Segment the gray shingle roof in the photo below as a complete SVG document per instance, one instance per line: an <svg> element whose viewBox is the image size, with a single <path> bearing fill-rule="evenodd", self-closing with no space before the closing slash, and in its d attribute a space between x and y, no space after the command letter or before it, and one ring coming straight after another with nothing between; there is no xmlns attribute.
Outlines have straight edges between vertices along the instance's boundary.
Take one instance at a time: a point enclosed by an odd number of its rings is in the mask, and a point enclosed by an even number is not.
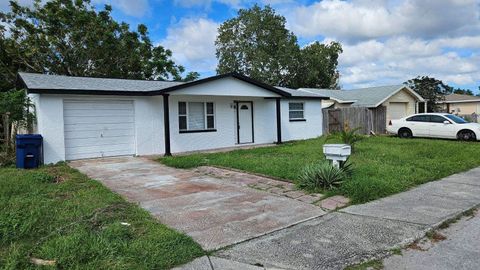
<svg viewBox="0 0 480 270"><path fill-rule="evenodd" d="M56 75L48 75L32 73L22 73L24 72L18 74L25 84L27 88L33 90L38 89L61 90L83 90L106 91L145 92L149 91L160 90L181 84L184 82L157 81L137 80L115 79L83 77L79 77Z"/></svg>
<svg viewBox="0 0 480 270"><path fill-rule="evenodd" d="M276 88L291 94L292 97L308 97L306 98L315 97L329 97L316 93L307 91L300 89L294 89L283 87L276 86Z"/></svg>
<svg viewBox="0 0 480 270"><path fill-rule="evenodd" d="M391 85L387 86L382 86L365 88L348 90L335 90L325 89L303 88L298 89L301 90L336 99L343 103L352 103L352 106L365 107L376 107L381 102L393 94L397 91L406 86L402 85Z"/></svg>
<svg viewBox="0 0 480 270"><path fill-rule="evenodd" d="M479 96L475 96L458 94L451 94L445 96L445 101L443 101L449 103L462 102L469 101L476 102L480 102L480 98ZM440 103L442 103L441 101Z"/></svg>

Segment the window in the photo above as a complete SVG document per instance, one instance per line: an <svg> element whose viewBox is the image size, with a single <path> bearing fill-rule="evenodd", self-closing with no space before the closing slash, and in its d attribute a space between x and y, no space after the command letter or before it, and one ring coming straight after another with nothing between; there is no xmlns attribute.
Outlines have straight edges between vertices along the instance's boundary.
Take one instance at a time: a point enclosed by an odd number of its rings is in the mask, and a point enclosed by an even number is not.
<svg viewBox="0 0 480 270"><path fill-rule="evenodd" d="M407 121L420 122L428 122L428 115L417 115L415 116L414 116L407 118Z"/></svg>
<svg viewBox="0 0 480 270"><path fill-rule="evenodd" d="M429 122L436 123L445 123L443 122L448 120L443 117L438 115L430 115L430 119Z"/></svg>
<svg viewBox="0 0 480 270"><path fill-rule="evenodd" d="M290 102L289 105L289 120L292 121L305 121L304 116L304 103L302 102Z"/></svg>
<svg viewBox="0 0 480 270"><path fill-rule="evenodd" d="M214 103L210 102L178 102L179 126L180 132L211 131L215 131Z"/></svg>
<svg viewBox="0 0 480 270"><path fill-rule="evenodd" d="M458 124L464 124L469 122L464 119L455 115L449 114L444 115L451 120Z"/></svg>

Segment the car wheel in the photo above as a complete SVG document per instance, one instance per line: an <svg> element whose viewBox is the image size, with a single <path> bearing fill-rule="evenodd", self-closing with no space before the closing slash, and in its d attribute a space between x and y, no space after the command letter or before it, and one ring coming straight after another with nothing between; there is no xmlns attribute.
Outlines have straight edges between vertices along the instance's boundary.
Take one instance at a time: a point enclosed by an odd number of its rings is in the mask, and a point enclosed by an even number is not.
<svg viewBox="0 0 480 270"><path fill-rule="evenodd" d="M469 130L462 130L464 131L460 131L457 135L457 139L459 140L466 141L474 141L476 140L476 136L475 133Z"/></svg>
<svg viewBox="0 0 480 270"><path fill-rule="evenodd" d="M398 136L401 138L412 138L413 136L411 130L407 128L401 128L398 133Z"/></svg>

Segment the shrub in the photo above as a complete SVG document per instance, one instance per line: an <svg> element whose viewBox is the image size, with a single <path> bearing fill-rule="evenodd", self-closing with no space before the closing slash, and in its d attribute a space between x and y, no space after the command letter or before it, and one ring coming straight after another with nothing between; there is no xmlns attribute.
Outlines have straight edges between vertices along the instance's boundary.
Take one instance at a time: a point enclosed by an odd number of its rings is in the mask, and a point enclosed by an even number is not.
<svg viewBox="0 0 480 270"><path fill-rule="evenodd" d="M365 138L365 136L357 133L357 131L361 129L361 127L358 127L353 129L349 129L347 125L342 131L336 133L330 134L332 135L327 136L326 141L338 137L342 142L342 143L350 145L353 153L355 144Z"/></svg>
<svg viewBox="0 0 480 270"><path fill-rule="evenodd" d="M326 160L322 160L321 162L317 163L310 164L304 167L300 174L296 183L297 187L308 191L315 192L332 189L340 186L346 178L350 177L352 172L351 163L347 163L343 166L339 168L333 166L330 162Z"/></svg>

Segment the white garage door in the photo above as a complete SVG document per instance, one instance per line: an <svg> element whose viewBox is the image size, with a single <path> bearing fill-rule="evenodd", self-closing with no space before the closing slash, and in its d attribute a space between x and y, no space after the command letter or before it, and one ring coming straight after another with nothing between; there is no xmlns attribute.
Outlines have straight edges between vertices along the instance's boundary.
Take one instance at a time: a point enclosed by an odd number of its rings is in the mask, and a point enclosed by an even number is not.
<svg viewBox="0 0 480 270"><path fill-rule="evenodd" d="M135 139L134 124L134 110L133 101L123 100L64 100L64 121L65 143L65 152L67 160L112 156L129 155L133 155L135 151L134 143Z"/></svg>
<svg viewBox="0 0 480 270"><path fill-rule="evenodd" d="M403 102L390 102L388 107L390 120L393 120L402 118L406 116L407 116L406 113L407 103Z"/></svg>

